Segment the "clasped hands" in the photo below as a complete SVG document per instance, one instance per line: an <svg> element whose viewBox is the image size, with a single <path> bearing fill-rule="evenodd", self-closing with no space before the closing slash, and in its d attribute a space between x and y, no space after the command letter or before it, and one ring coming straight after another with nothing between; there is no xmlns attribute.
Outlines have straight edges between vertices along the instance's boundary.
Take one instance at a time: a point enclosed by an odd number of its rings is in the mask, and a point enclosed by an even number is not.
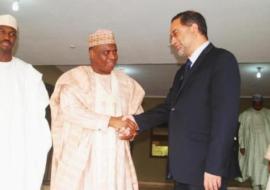
<svg viewBox="0 0 270 190"><path fill-rule="evenodd" d="M119 138L122 140L133 140L136 135L139 128L135 122L133 121L132 120L132 116L116 117L111 116L111 117L109 121L109 127L113 127L114 128L119 132Z"/></svg>

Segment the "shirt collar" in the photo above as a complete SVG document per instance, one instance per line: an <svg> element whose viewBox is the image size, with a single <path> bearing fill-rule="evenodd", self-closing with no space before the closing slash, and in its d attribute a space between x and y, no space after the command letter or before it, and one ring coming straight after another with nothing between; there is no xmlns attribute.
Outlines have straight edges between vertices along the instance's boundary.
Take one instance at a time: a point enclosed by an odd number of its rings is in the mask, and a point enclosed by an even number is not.
<svg viewBox="0 0 270 190"><path fill-rule="evenodd" d="M192 67L199 56L202 52L210 43L211 42L207 41L205 42L198 47L192 54L189 58L192 63L191 66Z"/></svg>

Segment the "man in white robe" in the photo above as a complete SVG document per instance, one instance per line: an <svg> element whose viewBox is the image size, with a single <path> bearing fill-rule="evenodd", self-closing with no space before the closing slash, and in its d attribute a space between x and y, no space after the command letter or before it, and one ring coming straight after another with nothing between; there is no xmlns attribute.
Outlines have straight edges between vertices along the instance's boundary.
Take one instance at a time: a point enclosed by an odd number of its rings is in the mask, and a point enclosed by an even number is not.
<svg viewBox="0 0 270 190"><path fill-rule="evenodd" d="M141 105L144 95L144 91L140 85L134 80L125 74L119 71L114 69L118 59L117 48L113 33L109 30L99 30L89 36L89 52L91 65L77 67L63 74L58 80L50 102L52 114L52 131L54 152L53 153L51 184L51 190L138 190L138 183L134 166L130 152L129 141L120 139L118 125L125 126L128 121L118 121L117 116L140 113L143 111ZM125 128L122 132L129 132ZM130 132L134 133L135 129Z"/></svg>
<svg viewBox="0 0 270 190"><path fill-rule="evenodd" d="M243 181L250 177L252 183L253 189L260 189L264 190L266 187L268 176L268 164L264 157L267 147L270 142L270 110L263 107L263 97L260 95L254 95L253 98L253 107L246 110L240 114L239 119L240 124L239 135L239 146L240 150L239 155L239 163L242 174L242 179L239 181Z"/></svg>
<svg viewBox="0 0 270 190"><path fill-rule="evenodd" d="M51 140L49 127L45 117L45 110L49 101L46 89L42 81L42 75L30 65L19 59L12 56L12 50L17 38L17 23L14 17L10 15L0 15L0 87L1 91L0 96L0 148L1 152L0 161L0 169L1 189L10 190L37 190L41 188L46 162L48 152L51 146Z"/></svg>

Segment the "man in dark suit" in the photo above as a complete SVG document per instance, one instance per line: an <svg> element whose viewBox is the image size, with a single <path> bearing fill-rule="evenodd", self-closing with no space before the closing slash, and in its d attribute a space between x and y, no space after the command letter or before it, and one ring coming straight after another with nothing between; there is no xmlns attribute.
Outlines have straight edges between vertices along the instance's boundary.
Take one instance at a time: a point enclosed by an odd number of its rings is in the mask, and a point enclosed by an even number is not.
<svg viewBox="0 0 270 190"><path fill-rule="evenodd" d="M146 130L162 124L167 123L169 130L169 153L170 171L176 183L175 190L190 189L194 190L201 189L211 190L226 189L226 182L231 176L233 157L233 149L234 135L237 128L240 91L240 78L238 64L233 54L223 49L217 48L208 41L206 21L200 13L193 11L186 11L178 14L172 18L170 30L171 44L180 56L184 56L188 58L187 63L180 68L177 72L172 86L168 94L164 103L151 110L139 115L134 116L136 122L140 131Z"/></svg>

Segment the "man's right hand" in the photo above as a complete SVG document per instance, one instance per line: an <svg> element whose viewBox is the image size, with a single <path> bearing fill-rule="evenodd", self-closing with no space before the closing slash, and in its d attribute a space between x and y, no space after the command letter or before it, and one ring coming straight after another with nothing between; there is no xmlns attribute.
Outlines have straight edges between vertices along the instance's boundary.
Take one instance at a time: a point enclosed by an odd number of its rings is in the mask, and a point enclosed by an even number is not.
<svg viewBox="0 0 270 190"><path fill-rule="evenodd" d="M221 176L214 175L206 172L204 174L204 186L205 190L219 190L221 186L221 180L222 180Z"/></svg>
<svg viewBox="0 0 270 190"><path fill-rule="evenodd" d="M120 139L125 140L130 140L134 139L134 138L137 134L138 127L136 123L135 122L131 120L126 117L123 120L123 117L111 117L109 121L109 126L115 128L118 132L119 130L119 135Z"/></svg>
<svg viewBox="0 0 270 190"><path fill-rule="evenodd" d="M125 128L121 128L119 131L119 136L121 140L128 140L132 141L135 137L137 135L137 131L138 127L136 123L133 121L129 119L124 120L127 122L127 126Z"/></svg>
<svg viewBox="0 0 270 190"><path fill-rule="evenodd" d="M245 148L240 148L240 151L241 155L245 155Z"/></svg>
<svg viewBox="0 0 270 190"><path fill-rule="evenodd" d="M127 125L125 121L121 119L123 118L121 117L115 117L111 116L109 122L109 127L112 127L116 129L117 130L118 130L126 126Z"/></svg>

